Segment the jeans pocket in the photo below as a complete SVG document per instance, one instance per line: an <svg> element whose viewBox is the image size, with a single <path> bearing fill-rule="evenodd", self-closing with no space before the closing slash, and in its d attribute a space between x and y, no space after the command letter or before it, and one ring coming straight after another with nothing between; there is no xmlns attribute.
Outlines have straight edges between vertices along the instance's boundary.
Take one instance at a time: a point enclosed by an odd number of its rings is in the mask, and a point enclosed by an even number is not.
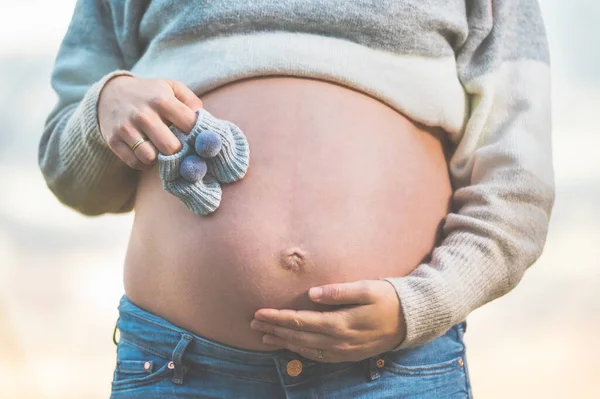
<svg viewBox="0 0 600 399"><path fill-rule="evenodd" d="M172 374L173 365L169 359L156 355L150 350L144 348L134 343L121 339L118 344L117 349L117 360L115 369L113 374L112 389L114 391L137 388L154 384L169 380Z"/></svg>
<svg viewBox="0 0 600 399"><path fill-rule="evenodd" d="M444 361L422 365L408 365L400 363L396 361L386 361L387 368L390 372L406 376L416 376L435 375L454 372L457 371L461 371L463 362L462 357L458 356L459 357Z"/></svg>
<svg viewBox="0 0 600 399"><path fill-rule="evenodd" d="M462 331L456 324L448 330L445 334L432 340L425 344L415 347L383 354L384 360L382 371L381 382L387 391L394 392L395 397L411 397L426 399L466 399L471 397L466 366L465 348Z"/></svg>
<svg viewBox="0 0 600 399"><path fill-rule="evenodd" d="M448 373L455 371L463 371L465 350L462 331L457 324L451 328L443 335L423 345L393 352L389 352L385 354L385 364L388 371L397 374L408 376L417 376L432 375Z"/></svg>

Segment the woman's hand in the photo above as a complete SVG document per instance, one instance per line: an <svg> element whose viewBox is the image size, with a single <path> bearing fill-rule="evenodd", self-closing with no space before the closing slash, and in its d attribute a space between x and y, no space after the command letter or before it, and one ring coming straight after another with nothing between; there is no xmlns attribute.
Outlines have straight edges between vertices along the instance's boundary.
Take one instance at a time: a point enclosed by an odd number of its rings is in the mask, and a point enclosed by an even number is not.
<svg viewBox="0 0 600 399"><path fill-rule="evenodd" d="M312 360L323 362L359 361L393 349L403 341L406 333L404 318L396 291L390 283L384 280L364 280L355 282L340 284L332 284L311 288L308 295L314 302L332 305L350 305L327 311L260 309L255 313L255 318L251 323L251 328L267 333L263 336L263 342L281 348L286 348ZM322 350L323 358L319 357L318 349Z"/></svg>
<svg viewBox="0 0 600 399"><path fill-rule="evenodd" d="M163 79L147 79L128 76L117 76L106 83L101 91L98 103L98 117L101 135L112 151L125 163L133 169L143 170L152 167L157 157L157 150L166 155L171 155L181 150L181 143L164 121L171 122L182 131L187 133L193 129L196 119L195 110L203 107L202 101L188 88L181 82ZM133 152L130 147L141 137L151 140L141 144Z"/></svg>

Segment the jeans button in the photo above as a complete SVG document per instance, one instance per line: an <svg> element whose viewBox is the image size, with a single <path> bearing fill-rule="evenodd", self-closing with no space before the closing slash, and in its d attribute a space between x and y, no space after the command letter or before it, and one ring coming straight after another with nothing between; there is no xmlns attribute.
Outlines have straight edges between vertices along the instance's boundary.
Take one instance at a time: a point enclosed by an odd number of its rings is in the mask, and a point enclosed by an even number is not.
<svg viewBox="0 0 600 399"><path fill-rule="evenodd" d="M303 367L302 362L296 359L289 361L286 366L286 370L289 376L295 377L299 375L302 371Z"/></svg>

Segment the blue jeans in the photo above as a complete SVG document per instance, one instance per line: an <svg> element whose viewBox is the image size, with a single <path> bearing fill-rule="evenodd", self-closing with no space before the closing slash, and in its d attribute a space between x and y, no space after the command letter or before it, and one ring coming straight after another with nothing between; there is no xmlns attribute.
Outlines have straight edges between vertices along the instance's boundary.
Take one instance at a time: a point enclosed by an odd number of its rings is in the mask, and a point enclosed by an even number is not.
<svg viewBox="0 0 600 399"><path fill-rule="evenodd" d="M113 377L111 399L138 398L258 398L262 399L293 398L363 398L433 398L437 399L472 398L463 339L466 328L466 321L456 324L444 335L424 345L410 349L384 353L359 362L323 363L312 361L288 350L270 352L237 349L191 333L139 308L124 295L119 304L119 318L115 328L121 333L117 346L117 362Z"/></svg>

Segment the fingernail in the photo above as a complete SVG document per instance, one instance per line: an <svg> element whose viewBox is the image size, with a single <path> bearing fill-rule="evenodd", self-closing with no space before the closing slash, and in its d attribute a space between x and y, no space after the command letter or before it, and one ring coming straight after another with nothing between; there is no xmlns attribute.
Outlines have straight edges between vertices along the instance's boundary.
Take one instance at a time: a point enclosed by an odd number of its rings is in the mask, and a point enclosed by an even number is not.
<svg viewBox="0 0 600 399"><path fill-rule="evenodd" d="M257 320L261 321L259 320L265 321L267 320L265 316L261 313L257 311L254 316L256 320Z"/></svg>
<svg viewBox="0 0 600 399"><path fill-rule="evenodd" d="M323 293L323 289L319 287L315 287L317 288L311 288L309 291L309 295L314 299L319 299L321 298Z"/></svg>

